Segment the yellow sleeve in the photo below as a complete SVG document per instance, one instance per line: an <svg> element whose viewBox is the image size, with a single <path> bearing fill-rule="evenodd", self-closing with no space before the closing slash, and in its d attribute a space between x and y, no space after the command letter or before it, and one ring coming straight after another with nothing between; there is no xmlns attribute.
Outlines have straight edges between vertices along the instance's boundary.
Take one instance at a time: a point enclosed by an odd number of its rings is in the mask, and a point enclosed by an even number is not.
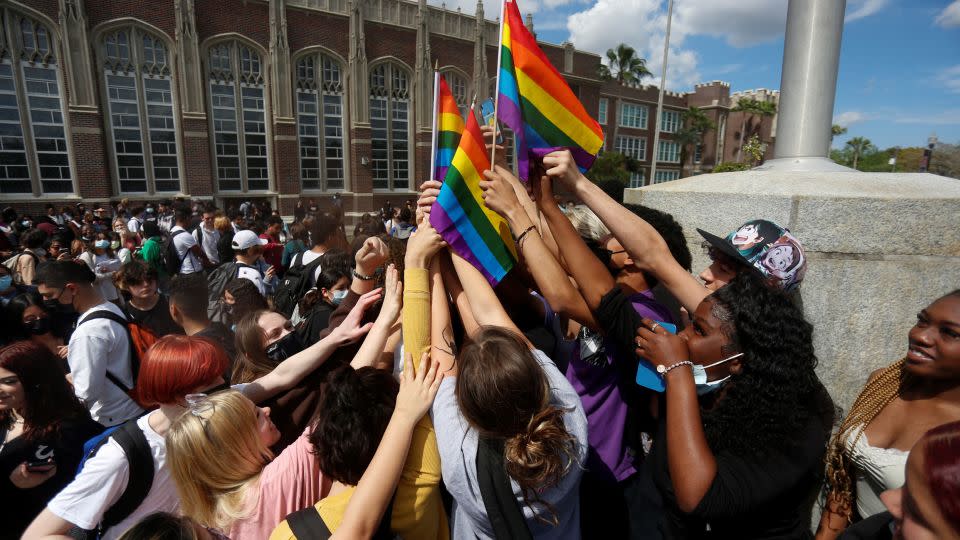
<svg viewBox="0 0 960 540"><path fill-rule="evenodd" d="M268 540L297 540L286 520L282 520L272 532Z"/></svg>
<svg viewBox="0 0 960 540"><path fill-rule="evenodd" d="M415 427L410 450L397 489L391 518L391 529L406 540L449 540L449 525L440 494L441 464L434 428L430 416L426 414Z"/></svg>
<svg viewBox="0 0 960 540"><path fill-rule="evenodd" d="M430 348L430 312L431 306L430 295L429 270L421 268L406 268L404 272L403 289L402 326L403 343L405 354L412 355L413 361L411 367L415 371L419 365L422 354Z"/></svg>

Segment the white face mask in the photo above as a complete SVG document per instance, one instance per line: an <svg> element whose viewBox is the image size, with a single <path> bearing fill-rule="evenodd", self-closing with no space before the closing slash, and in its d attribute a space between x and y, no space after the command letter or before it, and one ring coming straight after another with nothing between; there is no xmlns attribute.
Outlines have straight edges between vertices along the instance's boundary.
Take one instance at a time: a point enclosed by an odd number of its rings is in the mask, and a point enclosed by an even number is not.
<svg viewBox="0 0 960 540"><path fill-rule="evenodd" d="M708 381L707 369L729 361L744 355L742 353L738 353L727 358L718 361L706 366L696 363L693 367L694 381L696 385L697 393L700 396L708 394L713 392L720 388L730 377L730 375L721 379L714 381Z"/></svg>

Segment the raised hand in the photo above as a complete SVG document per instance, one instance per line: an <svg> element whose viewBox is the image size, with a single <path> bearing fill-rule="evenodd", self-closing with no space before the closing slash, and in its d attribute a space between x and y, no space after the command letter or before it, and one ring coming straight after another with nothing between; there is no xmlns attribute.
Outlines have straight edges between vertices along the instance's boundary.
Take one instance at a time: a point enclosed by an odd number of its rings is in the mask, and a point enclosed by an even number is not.
<svg viewBox="0 0 960 540"><path fill-rule="evenodd" d="M372 276L375 272L377 268L385 262L389 255L389 249L385 243L379 238L375 237L369 237L364 243L358 251L355 257L356 267L356 271L361 274L368 276Z"/></svg>
<svg viewBox="0 0 960 540"><path fill-rule="evenodd" d="M357 303L351 310L341 324L334 329L330 334L341 345L352 343L363 337L370 329L374 323L361 324L364 314L368 308L374 304L381 298L383 289L378 288L361 296Z"/></svg>
<svg viewBox="0 0 960 540"><path fill-rule="evenodd" d="M482 125L480 129L483 135L486 154L489 155L494 145L495 137L495 130L492 126ZM504 146L498 144L496 146L495 161L492 166L500 166L504 168L508 167Z"/></svg>
<svg viewBox="0 0 960 540"><path fill-rule="evenodd" d="M543 159L543 165L547 174L564 185L568 190L573 191L578 182L587 180L580 172L570 150L561 150L549 153Z"/></svg>
<svg viewBox="0 0 960 540"><path fill-rule="evenodd" d="M396 400L394 414L412 423L416 423L430 409L444 376L438 367L437 363L431 361L429 353L425 352L422 357L419 367L414 375L412 355L408 353L400 379L400 388Z"/></svg>
<svg viewBox="0 0 960 540"><path fill-rule="evenodd" d="M498 166L492 171L488 170L483 172L484 180L479 183L480 187L483 191L482 196L487 207L501 215L506 217L512 212L516 210L522 209L517 193L507 178L508 175L514 176L502 167Z"/></svg>
<svg viewBox="0 0 960 540"><path fill-rule="evenodd" d="M399 316L402 305L402 297L403 285L399 278L399 273L395 265L391 264L387 268L385 275L385 279L383 301L378 319L387 323L391 326L394 324Z"/></svg>
<svg viewBox="0 0 960 540"><path fill-rule="evenodd" d="M406 249L405 260L406 266L412 268L427 268L431 259L435 253L447 245L440 235L427 219L423 224L408 241Z"/></svg>
<svg viewBox="0 0 960 540"><path fill-rule="evenodd" d="M417 201L417 209L418 213L422 213L426 218L429 218L430 211L440 192L442 186L441 182L434 180L427 180L420 185L420 195ZM418 219L418 226L422 223Z"/></svg>

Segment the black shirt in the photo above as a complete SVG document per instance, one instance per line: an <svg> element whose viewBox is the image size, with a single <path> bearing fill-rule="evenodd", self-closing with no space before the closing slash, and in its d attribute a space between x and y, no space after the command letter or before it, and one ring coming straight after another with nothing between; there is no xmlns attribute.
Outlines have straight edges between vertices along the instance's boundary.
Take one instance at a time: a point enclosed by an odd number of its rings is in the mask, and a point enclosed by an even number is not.
<svg viewBox="0 0 960 540"><path fill-rule="evenodd" d="M209 338L223 347L230 361L230 365L225 376L225 380L229 381L233 366L236 358L235 335L228 327L219 322L212 322L209 326L193 335L196 337L204 337Z"/></svg>
<svg viewBox="0 0 960 540"><path fill-rule="evenodd" d="M152 309L145 311L135 308L129 301L126 306L126 311L130 318L151 330L158 338L170 334L184 334L183 329L173 321L170 315L168 302L165 296L161 294L156 304Z"/></svg>
<svg viewBox="0 0 960 540"><path fill-rule="evenodd" d="M3 513L6 517L0 530L0 538L19 538L25 529L59 491L74 479L77 468L83 455L83 444L89 439L102 431L104 427L87 416L63 421L58 436L48 437L28 443L23 435L5 444L0 452L0 501L3 501ZM30 489L20 489L10 481L10 474L25 461L43 457L51 454L57 465L57 471L54 476L38 486Z"/></svg>
<svg viewBox="0 0 960 540"><path fill-rule="evenodd" d="M235 254L232 248L232 242L235 234L232 229L222 234L217 244L217 248L220 264L224 264L234 260Z"/></svg>

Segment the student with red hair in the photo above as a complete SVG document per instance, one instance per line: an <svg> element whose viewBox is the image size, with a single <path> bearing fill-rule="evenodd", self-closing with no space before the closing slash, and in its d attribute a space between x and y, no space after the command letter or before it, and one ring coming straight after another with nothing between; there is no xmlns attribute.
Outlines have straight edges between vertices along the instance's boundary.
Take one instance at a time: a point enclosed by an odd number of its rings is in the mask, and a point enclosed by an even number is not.
<svg viewBox="0 0 960 540"><path fill-rule="evenodd" d="M160 511L174 512L180 503L167 466L164 436L171 423L186 410L184 398L187 394L211 390L224 385L223 374L230 363L222 349L209 339L175 335L162 338L148 350L142 361L137 381L137 388L144 403L159 405L157 409L135 421L146 440L152 456L154 475L150 489L141 503L127 515L110 522L104 520L105 513L117 503L126 489L132 469L120 444L112 438L87 460L77 477L49 502L46 508L33 522L22 537L29 539L65 535L74 527L91 530L102 526L104 540L117 538L127 529L149 514Z"/></svg>

